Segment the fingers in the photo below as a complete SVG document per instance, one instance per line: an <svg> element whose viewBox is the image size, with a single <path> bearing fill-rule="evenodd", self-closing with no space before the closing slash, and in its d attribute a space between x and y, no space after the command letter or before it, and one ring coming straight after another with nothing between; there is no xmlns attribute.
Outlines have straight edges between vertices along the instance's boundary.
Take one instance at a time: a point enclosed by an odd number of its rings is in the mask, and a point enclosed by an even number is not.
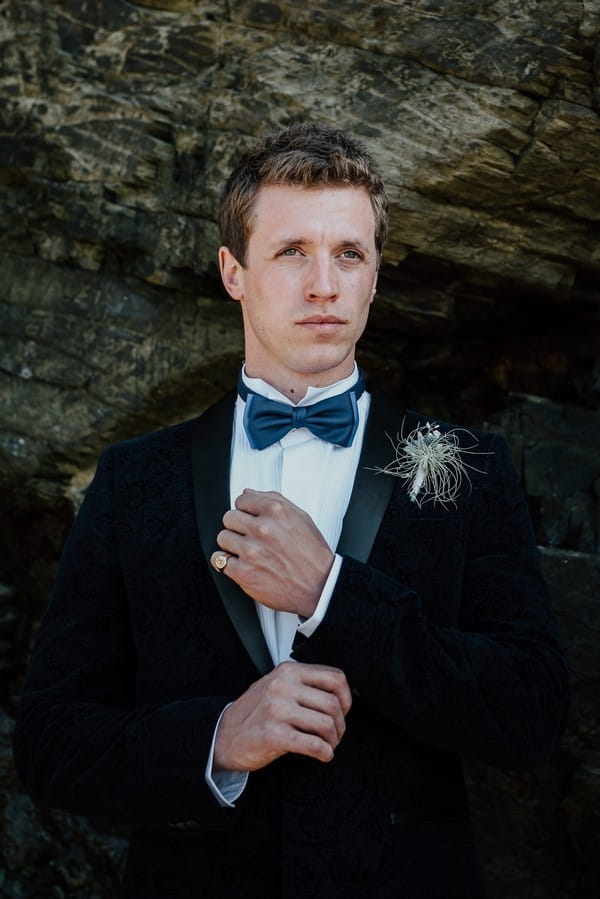
<svg viewBox="0 0 600 899"><path fill-rule="evenodd" d="M312 664L305 664L294 662L284 662L279 667L289 666L295 669L300 669L299 674L304 684L334 695L337 699L343 714L347 714L352 704L352 694L344 673L340 669L328 666Z"/></svg>
<svg viewBox="0 0 600 899"><path fill-rule="evenodd" d="M327 763L333 760L338 743L321 737L315 733L306 731L289 726L282 734L283 738L282 745L282 754L292 753L312 758L323 763Z"/></svg>
<svg viewBox="0 0 600 899"><path fill-rule="evenodd" d="M282 663L271 673L270 681L266 687L266 700L269 713L277 721L283 724L284 750L310 756L322 761L330 761L346 729L345 717L351 705L351 693L344 674L341 670L326 666L305 664L290 661Z"/></svg>
<svg viewBox="0 0 600 899"><path fill-rule="evenodd" d="M253 548L249 541L243 541L242 535L232 530L224 529L217 534L216 541L218 546L227 553L231 555L240 555L242 549L248 550Z"/></svg>
<svg viewBox="0 0 600 899"><path fill-rule="evenodd" d="M228 510L224 515L222 520L224 527L228 530L242 535L247 534L256 520L257 516L237 509L232 510Z"/></svg>
<svg viewBox="0 0 600 899"><path fill-rule="evenodd" d="M245 488L235 501L235 509L241 512L254 516L269 512L277 515L281 509L287 507L298 509L292 502L284 497L281 493L274 491L257 491L250 488Z"/></svg>
<svg viewBox="0 0 600 899"><path fill-rule="evenodd" d="M236 509L228 510L222 518L224 529L217 534L216 543L224 552L214 552L210 559L212 566L223 572L226 567L228 559L233 556L240 557L242 554L251 558L262 555L259 551L270 539L286 503L292 508L296 509L279 494L272 492L264 492L254 491L247 488L236 501ZM246 505L252 512L239 509L237 504ZM274 517L269 517L274 509Z"/></svg>
<svg viewBox="0 0 600 899"><path fill-rule="evenodd" d="M351 695L344 673L338 669L289 661L283 663L251 687L226 709L220 722L215 743L215 760L221 768L232 770L254 770L289 752L305 755L324 762L330 761L346 730L345 717L351 705Z"/></svg>
<svg viewBox="0 0 600 899"><path fill-rule="evenodd" d="M226 530L242 535L252 534L262 539L268 539L270 533L274 530L279 530L290 515L307 518L306 513L277 492L271 491L256 491L246 488L235 501L235 508L227 511L224 515L222 520Z"/></svg>
<svg viewBox="0 0 600 899"><path fill-rule="evenodd" d="M334 669L322 668L321 672L311 672L312 665L302 666L295 662L283 663L275 669L277 673L266 687L267 701L271 703L270 712L276 717L282 716L291 727L318 736L330 745L332 749L336 748L346 729L345 715L349 707L345 690L342 683L347 685L343 673Z"/></svg>
<svg viewBox="0 0 600 899"><path fill-rule="evenodd" d="M213 557L212 564L223 564L221 570L232 579L251 597L264 605L277 610L294 612L307 618L313 614L334 560L334 555L327 542L308 514L276 492L246 489L236 500L234 509L227 511L223 517L224 528L216 535L216 543L227 556L227 561Z"/></svg>

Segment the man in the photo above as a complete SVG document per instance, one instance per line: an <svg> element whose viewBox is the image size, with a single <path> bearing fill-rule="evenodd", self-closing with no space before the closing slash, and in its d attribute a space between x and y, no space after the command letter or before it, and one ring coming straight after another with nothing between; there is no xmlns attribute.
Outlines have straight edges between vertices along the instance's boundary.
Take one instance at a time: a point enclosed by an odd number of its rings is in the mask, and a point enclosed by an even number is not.
<svg viewBox="0 0 600 899"><path fill-rule="evenodd" d="M18 768L37 801L133 830L122 895L139 899L186 897L381 897L467 899L483 895L461 770L461 755L512 769L536 765L553 751L564 725L566 685L564 661L538 566L532 530L505 444L496 436L470 433L395 409L366 391L354 357L373 299L387 224L387 204L379 171L360 143L324 125L300 125L267 138L246 154L225 185L221 206L220 269L226 290L242 309L246 358L237 391L196 420L106 450L65 549L50 606L34 650L17 726L15 745ZM386 435L400 433L395 451Z"/></svg>

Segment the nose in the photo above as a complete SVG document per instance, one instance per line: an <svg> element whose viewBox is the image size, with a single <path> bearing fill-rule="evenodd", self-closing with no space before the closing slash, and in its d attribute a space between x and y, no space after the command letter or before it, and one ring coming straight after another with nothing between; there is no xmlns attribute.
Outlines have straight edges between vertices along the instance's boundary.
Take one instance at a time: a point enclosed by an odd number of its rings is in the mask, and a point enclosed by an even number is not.
<svg viewBox="0 0 600 899"><path fill-rule="evenodd" d="M319 302L334 301L338 296L339 287L338 282L337 273L334 262L328 257L317 256L312 261L308 274L305 293L306 299L312 302Z"/></svg>

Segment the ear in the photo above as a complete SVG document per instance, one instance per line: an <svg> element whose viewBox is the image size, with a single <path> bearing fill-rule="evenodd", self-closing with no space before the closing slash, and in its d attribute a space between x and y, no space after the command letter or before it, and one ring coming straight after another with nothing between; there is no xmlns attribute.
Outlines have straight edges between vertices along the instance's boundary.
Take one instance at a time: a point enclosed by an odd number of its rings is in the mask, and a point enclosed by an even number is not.
<svg viewBox="0 0 600 899"><path fill-rule="evenodd" d="M371 292L371 297L370 302L372 303L374 299L377 287L377 283L378 279L379 269L377 268L373 282Z"/></svg>
<svg viewBox="0 0 600 899"><path fill-rule="evenodd" d="M223 246L219 249L218 255L221 277L225 288L231 297L236 300L241 300L243 297L243 268L227 247Z"/></svg>

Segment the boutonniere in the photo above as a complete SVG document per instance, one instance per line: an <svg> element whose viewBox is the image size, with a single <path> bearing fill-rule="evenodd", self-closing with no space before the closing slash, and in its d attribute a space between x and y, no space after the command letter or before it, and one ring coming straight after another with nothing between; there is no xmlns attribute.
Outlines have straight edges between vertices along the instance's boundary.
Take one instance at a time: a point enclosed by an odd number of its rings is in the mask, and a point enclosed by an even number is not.
<svg viewBox="0 0 600 899"><path fill-rule="evenodd" d="M395 458L383 468L375 467L376 472L402 478L406 483L410 499L421 508L424 503L431 501L438 502L444 506L455 503L464 481L468 482L469 492L472 486L468 470L483 472L465 460L467 456L489 454L474 449L479 443L471 432L460 427L442 433L437 424L428 422L412 430L407 436L398 435L395 441L389 438L394 450ZM472 439L472 443L461 447L459 437L461 433L466 434Z"/></svg>

